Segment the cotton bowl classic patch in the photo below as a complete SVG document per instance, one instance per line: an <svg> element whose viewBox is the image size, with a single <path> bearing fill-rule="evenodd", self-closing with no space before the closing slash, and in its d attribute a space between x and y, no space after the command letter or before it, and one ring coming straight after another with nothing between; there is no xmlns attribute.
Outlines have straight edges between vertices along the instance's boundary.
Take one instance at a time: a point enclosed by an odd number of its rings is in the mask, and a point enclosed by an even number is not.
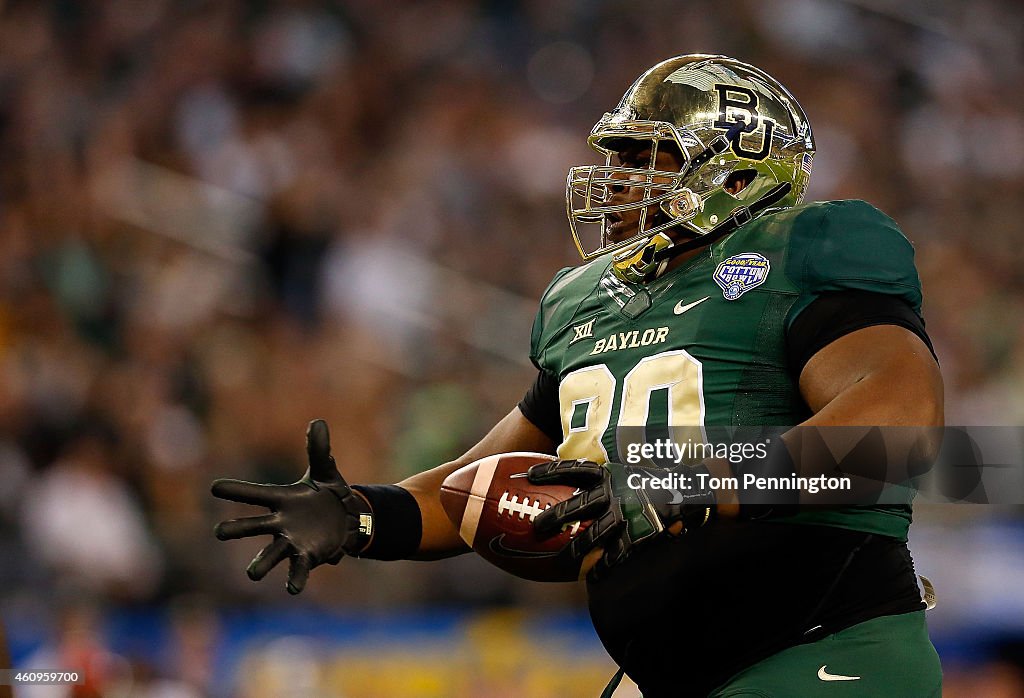
<svg viewBox="0 0 1024 698"><path fill-rule="evenodd" d="M767 258L757 253L741 253L730 257L721 262L716 269L713 277L715 281L723 290L724 297L728 300L735 300L748 291L764 283L770 270L770 264Z"/></svg>

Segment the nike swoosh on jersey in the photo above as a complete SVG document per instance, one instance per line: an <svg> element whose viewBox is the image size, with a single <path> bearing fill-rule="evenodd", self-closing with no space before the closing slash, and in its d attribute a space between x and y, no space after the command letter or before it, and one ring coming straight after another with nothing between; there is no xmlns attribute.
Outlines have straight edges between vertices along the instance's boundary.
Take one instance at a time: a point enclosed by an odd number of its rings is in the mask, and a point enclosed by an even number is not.
<svg viewBox="0 0 1024 698"><path fill-rule="evenodd" d="M673 310L674 314L680 315L702 303L710 298L710 295L703 298L683 306L683 301L678 301Z"/></svg>
<svg viewBox="0 0 1024 698"><path fill-rule="evenodd" d="M848 676L828 673L826 670L827 665L822 665L817 672L817 676L820 680L829 682L832 681L849 681L858 680L862 677L856 676Z"/></svg>

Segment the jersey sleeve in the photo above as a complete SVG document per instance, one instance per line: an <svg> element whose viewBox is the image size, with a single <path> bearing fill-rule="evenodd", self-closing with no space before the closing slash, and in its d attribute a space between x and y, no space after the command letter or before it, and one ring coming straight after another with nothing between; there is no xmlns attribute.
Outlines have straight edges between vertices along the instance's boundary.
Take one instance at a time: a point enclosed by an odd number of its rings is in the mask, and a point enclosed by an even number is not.
<svg viewBox="0 0 1024 698"><path fill-rule="evenodd" d="M837 201L824 205L817 225L808 226L792 239L789 259L790 275L799 287L799 296L786 317L786 331L790 330L795 319L822 294L845 291L863 291L894 296L904 301L920 317L922 299L920 281L914 262L914 249L893 220L864 201Z"/></svg>
<svg viewBox="0 0 1024 698"><path fill-rule="evenodd" d="M552 319L560 304L560 300L558 292L564 285L571 272L579 268L569 267L559 270L542 295L538 310L535 317L531 333L530 360L540 370L557 375L558 371L554 367L550 366L546 356L546 350L553 330Z"/></svg>

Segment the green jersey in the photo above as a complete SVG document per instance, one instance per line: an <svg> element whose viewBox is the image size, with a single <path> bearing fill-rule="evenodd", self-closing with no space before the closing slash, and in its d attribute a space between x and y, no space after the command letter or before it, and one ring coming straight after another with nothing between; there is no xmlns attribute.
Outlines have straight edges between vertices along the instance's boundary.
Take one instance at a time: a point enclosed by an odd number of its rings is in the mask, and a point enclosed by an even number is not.
<svg viewBox="0 0 1024 698"><path fill-rule="evenodd" d="M891 219L861 200L806 204L757 218L677 268L646 285L627 284L612 274L608 255L584 266L561 270L544 293L531 337L531 359L540 369L557 378L563 440L558 449L559 457L626 462L629 443L663 434L680 444L699 437L702 426L795 426L812 415L801 395L786 352L786 334L797 316L822 293L855 289L898 296L920 314L921 293L911 245ZM908 506L863 508L801 514L791 520L830 525L905 538L911 517Z"/></svg>

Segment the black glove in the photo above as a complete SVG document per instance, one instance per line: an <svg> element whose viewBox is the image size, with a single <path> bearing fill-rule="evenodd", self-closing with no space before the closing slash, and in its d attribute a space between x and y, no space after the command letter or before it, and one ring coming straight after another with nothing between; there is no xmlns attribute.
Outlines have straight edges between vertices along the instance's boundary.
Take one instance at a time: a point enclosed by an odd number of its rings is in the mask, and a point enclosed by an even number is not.
<svg viewBox="0 0 1024 698"><path fill-rule="evenodd" d="M287 485L267 485L231 479L218 479L212 483L211 493L218 498L270 508L271 514L223 521L214 530L218 539L225 540L271 534L275 537L252 561L247 569L248 576L255 581L262 579L273 567L286 558L291 558L286 590L293 595L301 592L312 569L323 563L337 564L345 554L358 553L368 540L367 530L371 526L372 512L365 500L351 490L338 471L330 450L328 426L324 420L313 420L307 429L306 440L309 467L300 481Z"/></svg>
<svg viewBox="0 0 1024 698"><path fill-rule="evenodd" d="M695 469L686 467L673 470L609 463L602 465L581 459L556 461L532 466L528 472L528 480L534 484L561 484L573 486L583 491L539 514L534 521L535 530L541 535L553 535L565 526L577 521L593 520L591 524L569 543L571 556L581 562L592 549L600 547L605 551L594 570L596 577L604 568L620 563L628 557L635 546L667 530L678 522L682 522L682 532L701 526L708 521L715 503L713 491L699 488ZM666 477L673 478L670 490L649 486L653 478L662 483Z"/></svg>

